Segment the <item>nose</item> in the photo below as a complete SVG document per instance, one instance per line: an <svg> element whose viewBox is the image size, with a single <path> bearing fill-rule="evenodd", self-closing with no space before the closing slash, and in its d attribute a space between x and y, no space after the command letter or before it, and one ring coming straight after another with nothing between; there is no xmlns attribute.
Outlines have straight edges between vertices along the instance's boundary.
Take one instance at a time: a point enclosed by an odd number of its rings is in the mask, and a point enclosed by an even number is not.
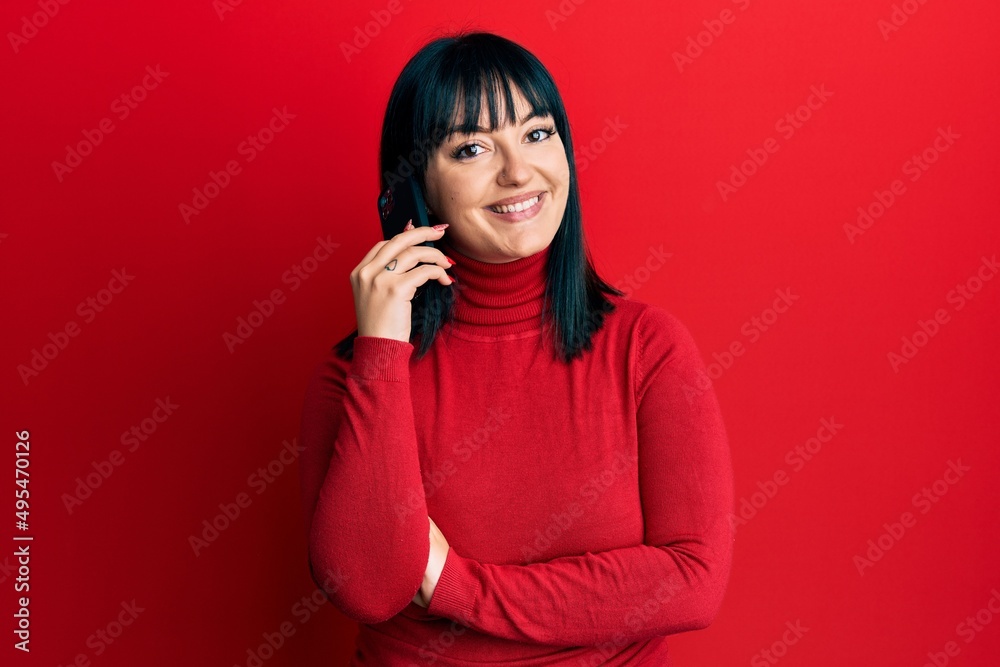
<svg viewBox="0 0 1000 667"><path fill-rule="evenodd" d="M512 185L517 186L529 182L531 175L531 165L522 153L522 148L518 145L506 146L501 149L502 157L500 170L498 176L498 184L503 185Z"/></svg>

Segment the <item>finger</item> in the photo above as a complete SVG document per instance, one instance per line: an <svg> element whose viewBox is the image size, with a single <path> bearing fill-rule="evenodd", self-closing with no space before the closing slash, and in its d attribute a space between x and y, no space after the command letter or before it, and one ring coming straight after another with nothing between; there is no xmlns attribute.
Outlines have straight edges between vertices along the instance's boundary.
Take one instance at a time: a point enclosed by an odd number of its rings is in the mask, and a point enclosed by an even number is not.
<svg viewBox="0 0 1000 667"><path fill-rule="evenodd" d="M352 271L352 273L360 272L361 269L369 264L381 248L388 242L386 239L375 244L365 255Z"/></svg>
<svg viewBox="0 0 1000 667"><path fill-rule="evenodd" d="M437 265L447 270L453 266L453 262L438 249L420 245L407 247L396 256L390 259L389 262L395 259L396 263L392 270L393 273L398 274L409 271L421 263Z"/></svg>
<svg viewBox="0 0 1000 667"><path fill-rule="evenodd" d="M386 292L403 295L406 299L413 299L419 287L430 280L435 280L444 285L450 285L458 282L446 273L444 269L436 264L422 264L399 275L389 275L388 271L382 270L382 274L374 277L373 281L389 281L382 286Z"/></svg>
<svg viewBox="0 0 1000 667"><path fill-rule="evenodd" d="M446 229L435 229L431 227L416 227L416 228L397 234L385 242L376 252L371 262L376 263L380 262L383 267L390 259L399 255L401 251L407 247L414 246L426 241L441 239Z"/></svg>
<svg viewBox="0 0 1000 667"><path fill-rule="evenodd" d="M392 282L388 283L390 289L411 295L415 293L416 289L430 280L436 280L445 286L458 283L448 275L443 267L433 264L423 264L391 278ZM373 280L389 280L388 272L383 270L381 275L376 276Z"/></svg>

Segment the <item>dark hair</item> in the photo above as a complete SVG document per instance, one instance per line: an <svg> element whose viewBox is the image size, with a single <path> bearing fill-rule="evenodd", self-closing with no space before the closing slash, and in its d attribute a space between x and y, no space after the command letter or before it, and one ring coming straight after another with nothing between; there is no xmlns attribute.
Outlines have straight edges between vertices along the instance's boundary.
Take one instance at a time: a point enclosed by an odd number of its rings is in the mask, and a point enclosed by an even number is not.
<svg viewBox="0 0 1000 667"><path fill-rule="evenodd" d="M551 243L547 266L547 281L542 318L551 317L557 352L566 363L590 348L592 335L603 325L604 316L616 308L603 294L625 294L600 278L590 261L583 234L581 208L568 118L560 95L550 73L534 55L514 42L492 33L472 32L437 38L420 49L404 67L392 90L383 122L379 162L381 189L402 181L413 173L423 190L427 161L452 131L473 132L479 119L482 98L488 99L490 132L500 126L498 98L502 93L506 112L503 124L516 124L512 84L520 90L534 113L542 116L551 114L565 148L570 174L568 198L561 224ZM411 341L419 336L418 359L428 351L441 327L451 319L456 287L428 280L412 300ZM349 360L353 355L353 342L357 329L336 345L338 355ZM465 118L456 118L463 109Z"/></svg>

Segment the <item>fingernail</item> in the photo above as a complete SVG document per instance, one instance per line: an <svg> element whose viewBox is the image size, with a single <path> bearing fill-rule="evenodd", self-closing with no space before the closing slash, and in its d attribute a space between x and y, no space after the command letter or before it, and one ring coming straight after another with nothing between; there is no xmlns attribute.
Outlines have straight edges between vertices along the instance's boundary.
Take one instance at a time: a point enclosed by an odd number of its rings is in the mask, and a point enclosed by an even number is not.
<svg viewBox="0 0 1000 667"><path fill-rule="evenodd" d="M404 228L404 231L413 229L414 227L413 222L412 224L412 219L410 219L407 224Z"/></svg>
<svg viewBox="0 0 1000 667"><path fill-rule="evenodd" d="M443 223L441 224L435 225L434 224L433 229L438 230L442 230L448 227L450 223Z"/></svg>
<svg viewBox="0 0 1000 667"><path fill-rule="evenodd" d="M446 256L447 261L452 265L454 265L457 263L449 257Z"/></svg>

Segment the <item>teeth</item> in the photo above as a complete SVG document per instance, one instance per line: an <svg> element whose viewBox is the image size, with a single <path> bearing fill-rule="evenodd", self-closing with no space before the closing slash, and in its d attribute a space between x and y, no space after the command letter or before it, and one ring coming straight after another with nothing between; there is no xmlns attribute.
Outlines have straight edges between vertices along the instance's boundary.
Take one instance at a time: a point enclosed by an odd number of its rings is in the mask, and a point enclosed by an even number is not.
<svg viewBox="0 0 1000 667"><path fill-rule="evenodd" d="M519 203L512 205L489 207L495 212L501 213L518 212L533 206L538 202L540 196L536 196Z"/></svg>

